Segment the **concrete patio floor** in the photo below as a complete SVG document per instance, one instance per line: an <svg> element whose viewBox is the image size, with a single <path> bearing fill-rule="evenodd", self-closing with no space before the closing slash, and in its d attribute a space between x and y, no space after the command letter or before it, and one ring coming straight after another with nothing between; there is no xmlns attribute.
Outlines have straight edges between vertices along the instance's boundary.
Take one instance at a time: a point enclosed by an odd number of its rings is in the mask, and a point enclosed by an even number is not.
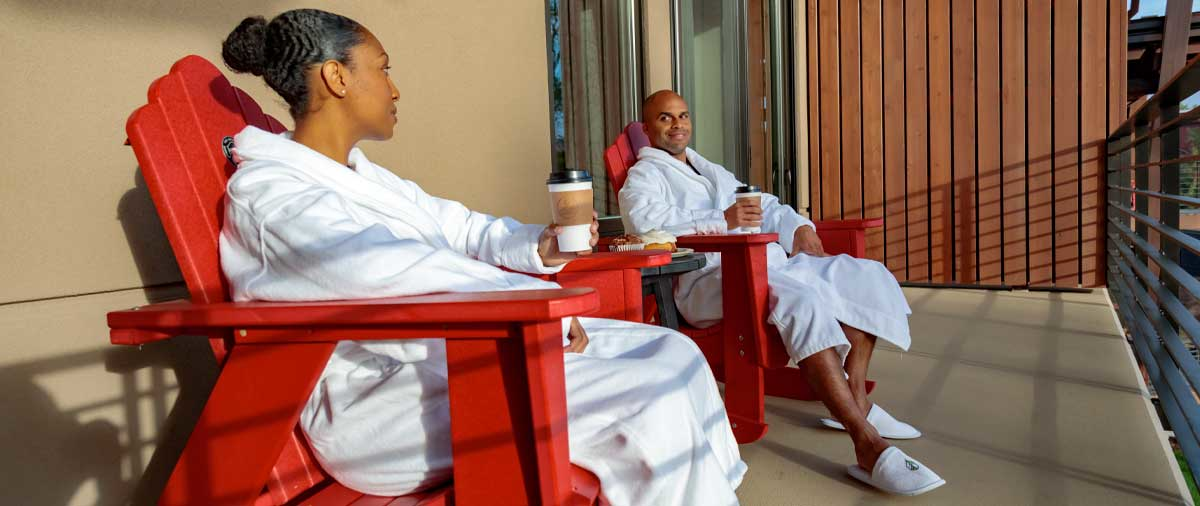
<svg viewBox="0 0 1200 506"><path fill-rule="evenodd" d="M761 441L740 447L750 470L738 493L743 505L849 505L886 504L957 505L1151 505L1184 503L1181 478L1168 453L1165 435L1151 411L1151 405L1103 289L1089 294L905 288L914 313L911 322L914 344L908 353L884 344L877 350L870 376L880 383L872 398L898 418L910 422L925 433L923 438L895 444L942 475L949 484L928 494L913 498L888 496L861 485L846 474L844 467L855 459L846 435L823 428L817 419L827 413L819 403L767 398L768 435Z"/></svg>

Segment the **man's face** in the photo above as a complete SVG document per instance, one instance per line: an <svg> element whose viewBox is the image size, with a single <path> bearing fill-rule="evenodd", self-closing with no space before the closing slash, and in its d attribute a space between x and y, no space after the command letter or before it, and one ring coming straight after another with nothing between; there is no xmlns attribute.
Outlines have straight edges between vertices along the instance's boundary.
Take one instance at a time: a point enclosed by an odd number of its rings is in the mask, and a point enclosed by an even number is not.
<svg viewBox="0 0 1200 506"><path fill-rule="evenodd" d="M651 105L653 116L649 122L645 124L645 130L652 146L665 151L673 155L681 155L690 141L692 126L687 104L681 97L673 94L656 99Z"/></svg>

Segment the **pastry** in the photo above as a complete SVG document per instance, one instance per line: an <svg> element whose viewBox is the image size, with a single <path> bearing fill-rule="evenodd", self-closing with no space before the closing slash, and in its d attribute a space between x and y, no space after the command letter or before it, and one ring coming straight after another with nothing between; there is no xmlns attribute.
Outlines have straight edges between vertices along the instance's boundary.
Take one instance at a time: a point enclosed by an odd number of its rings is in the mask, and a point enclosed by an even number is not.
<svg viewBox="0 0 1200 506"><path fill-rule="evenodd" d="M613 238L608 250L613 251L633 251L642 250L647 245L636 235L628 234Z"/></svg>
<svg viewBox="0 0 1200 506"><path fill-rule="evenodd" d="M652 250L665 250L675 252L677 239L674 235L661 231L653 231L640 235L640 240L646 244L645 249Z"/></svg>

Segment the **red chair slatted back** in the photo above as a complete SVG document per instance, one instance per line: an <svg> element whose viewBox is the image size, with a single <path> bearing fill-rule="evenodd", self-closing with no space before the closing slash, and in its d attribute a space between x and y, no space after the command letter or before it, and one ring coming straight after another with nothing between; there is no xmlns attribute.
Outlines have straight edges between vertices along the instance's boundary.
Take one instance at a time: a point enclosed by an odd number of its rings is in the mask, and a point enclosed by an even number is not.
<svg viewBox="0 0 1200 506"><path fill-rule="evenodd" d="M617 138L613 145L609 146L606 150L605 155L605 163L606 173L614 193L619 195L620 190L623 186L626 179L629 168L636 162L636 158L632 153L629 143L628 137L623 132Z"/></svg>
<svg viewBox="0 0 1200 506"><path fill-rule="evenodd" d="M632 122L618 135L615 143L607 148L604 155L606 172L611 186L615 194L619 194L627 177L628 171L637 161L637 153L643 147L649 146L649 141L642 128L642 122Z"/></svg>
<svg viewBox="0 0 1200 506"><path fill-rule="evenodd" d="M629 139L630 146L636 162L637 154L641 149L650 145L649 140L643 128L643 123L639 122L630 122L624 130Z"/></svg>
<svg viewBox="0 0 1200 506"><path fill-rule="evenodd" d="M148 94L148 104L135 111L127 121L127 132L193 301L206 303L228 300L227 283L220 271L218 241L223 213L223 199L226 182L235 168L226 158L222 149L222 138L236 134L248 124L272 131L286 130L279 122L264 114L259 106L242 91L232 86L215 66L198 56L187 56L173 65L170 72L152 84Z"/></svg>
<svg viewBox="0 0 1200 506"><path fill-rule="evenodd" d="M243 91L233 86L212 63L194 54L176 62L168 74L155 81L149 89L148 103L135 111L126 123L128 136L193 301L209 303L229 300L228 285L220 269L218 239L223 219L225 184L235 168L225 155L221 142L250 124L275 133L287 130L281 123L268 115ZM282 504L328 478L316 463L301 433L296 428L272 471L265 496L259 502ZM217 338L213 346L220 364L225 351Z"/></svg>

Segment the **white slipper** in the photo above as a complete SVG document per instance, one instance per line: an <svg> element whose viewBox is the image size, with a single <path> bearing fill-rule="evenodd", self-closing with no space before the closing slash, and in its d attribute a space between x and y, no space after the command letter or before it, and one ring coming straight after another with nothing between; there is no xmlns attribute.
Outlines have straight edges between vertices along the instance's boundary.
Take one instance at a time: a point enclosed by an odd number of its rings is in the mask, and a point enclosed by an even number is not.
<svg viewBox="0 0 1200 506"><path fill-rule="evenodd" d="M847 466L848 473L853 477L880 490L897 495L914 496L928 492L944 485L946 481L922 464L895 447L890 447L881 453L874 467L873 471L869 474L858 465Z"/></svg>
<svg viewBox="0 0 1200 506"><path fill-rule="evenodd" d="M922 433L909 424L897 420L876 404L873 404L867 416L866 420L874 426L882 438L899 440L914 439L921 437ZM821 423L826 426L838 430L845 430L843 424L831 418L821 418Z"/></svg>

